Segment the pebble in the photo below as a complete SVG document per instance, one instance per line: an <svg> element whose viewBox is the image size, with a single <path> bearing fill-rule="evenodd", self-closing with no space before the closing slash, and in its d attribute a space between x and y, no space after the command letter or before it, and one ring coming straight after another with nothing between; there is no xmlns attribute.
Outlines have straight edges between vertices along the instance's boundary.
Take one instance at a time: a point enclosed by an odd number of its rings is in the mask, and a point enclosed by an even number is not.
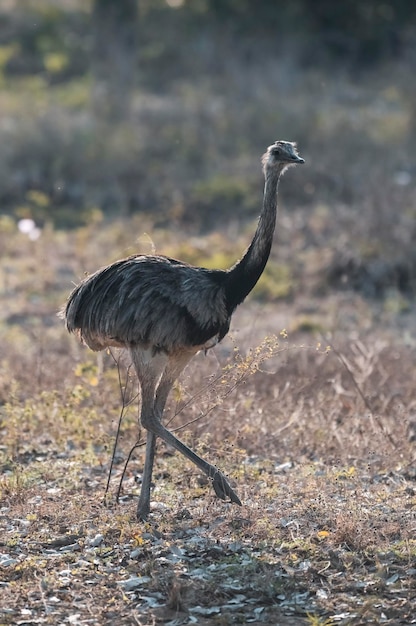
<svg viewBox="0 0 416 626"><path fill-rule="evenodd" d="M136 549L130 552L130 558L133 559L134 559L140 555L143 554L143 549L141 548L136 548Z"/></svg>
<svg viewBox="0 0 416 626"><path fill-rule="evenodd" d="M4 554L0 554L0 566L6 567L8 566L15 565L18 561L10 556L11 555L6 554L2 553Z"/></svg>
<svg viewBox="0 0 416 626"><path fill-rule="evenodd" d="M123 587L125 591L131 591L151 581L151 578L147 576L142 576L144 577L132 577L128 579L123 581L120 581L117 583Z"/></svg>
<svg viewBox="0 0 416 626"><path fill-rule="evenodd" d="M63 546L62 546L59 551L62 552L72 552L76 551L81 550L81 547L79 543L77 542L69 545Z"/></svg>
<svg viewBox="0 0 416 626"><path fill-rule="evenodd" d="M89 546L94 547L98 547L104 540L104 536L101 534L96 534L95 537L94 537L88 541Z"/></svg>

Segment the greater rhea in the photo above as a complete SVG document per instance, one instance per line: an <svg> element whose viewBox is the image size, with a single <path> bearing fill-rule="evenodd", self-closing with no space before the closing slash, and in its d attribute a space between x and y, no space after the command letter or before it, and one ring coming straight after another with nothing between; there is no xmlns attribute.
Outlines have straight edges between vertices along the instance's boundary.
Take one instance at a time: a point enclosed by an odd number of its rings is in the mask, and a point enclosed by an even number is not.
<svg viewBox="0 0 416 626"><path fill-rule="evenodd" d="M242 505L239 498L222 472L195 453L163 425L162 418L169 391L181 372L198 351L211 349L222 340L229 330L231 317L237 306L241 304L259 280L269 258L276 222L278 185L281 174L291 165L305 163L297 151L296 144L288 141L277 141L267 149L262 159L265 182L262 211L252 242L240 260L227 270L213 270L193 266L175 259L157 255L134 255L106 266L84 279L71 293L63 313L68 331L77 333L83 342L96 352L112 346L124 348L129 352L140 383L141 393L140 422L147 431L145 462L137 511L137 518L144 519L149 515L151 482L157 436L180 452L208 476L218 497Z"/></svg>

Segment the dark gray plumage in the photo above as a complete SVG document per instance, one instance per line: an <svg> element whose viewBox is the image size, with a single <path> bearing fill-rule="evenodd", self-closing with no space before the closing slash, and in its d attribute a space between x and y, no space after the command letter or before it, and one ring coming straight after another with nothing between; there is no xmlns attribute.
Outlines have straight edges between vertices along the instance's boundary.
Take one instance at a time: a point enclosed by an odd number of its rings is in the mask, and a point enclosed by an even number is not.
<svg viewBox="0 0 416 626"><path fill-rule="evenodd" d="M287 166L305 162L298 154L294 143L279 140L268 148L262 160L265 179L263 207L255 235L244 256L229 270L211 270L192 266L164 256L136 255L116 262L99 270L81 282L70 295L63 314L69 332L77 332L82 340L93 350L102 350L109 346L123 347L129 351L139 379L141 388L141 424L148 430L143 478L137 513L139 518L145 519L150 510L150 492L156 437L160 437L183 454L194 463L211 479L217 496L241 505L240 501L223 474L192 451L163 426L161 421L167 397L174 382L189 361L199 350L211 348L221 341L228 331L232 314L256 284L263 271L269 257L276 221L278 180Z"/></svg>

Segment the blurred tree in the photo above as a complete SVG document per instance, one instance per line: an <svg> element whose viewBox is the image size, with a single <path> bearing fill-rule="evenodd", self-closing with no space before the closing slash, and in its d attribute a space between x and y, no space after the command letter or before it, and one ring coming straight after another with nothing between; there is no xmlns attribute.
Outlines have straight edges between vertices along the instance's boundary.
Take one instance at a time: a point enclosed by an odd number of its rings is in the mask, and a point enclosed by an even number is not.
<svg viewBox="0 0 416 626"><path fill-rule="evenodd" d="M94 0L92 16L93 24L92 70L94 79L93 94L93 104L98 115L114 118L122 117L129 108L132 93L136 84L138 40L138 0Z"/></svg>
<svg viewBox="0 0 416 626"><path fill-rule="evenodd" d="M402 53L407 41L409 26L414 23L416 16L416 3L412 0L348 0L342 2L335 2L331 0L317 0L313 3L303 0L303 10L309 22L309 31L313 36L313 47L317 50L316 37L318 37L323 49L328 50L335 61L347 58L354 67L365 66L379 62L384 59L397 57ZM310 62L314 62L316 58L312 50L307 50Z"/></svg>

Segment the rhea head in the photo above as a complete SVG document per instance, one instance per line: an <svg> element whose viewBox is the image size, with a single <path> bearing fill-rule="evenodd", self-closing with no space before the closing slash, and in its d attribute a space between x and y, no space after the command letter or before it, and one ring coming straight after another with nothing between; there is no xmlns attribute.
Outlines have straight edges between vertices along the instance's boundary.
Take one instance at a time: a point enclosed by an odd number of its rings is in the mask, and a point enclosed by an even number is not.
<svg viewBox="0 0 416 626"><path fill-rule="evenodd" d="M280 140L269 146L262 158L262 162L264 171L277 170L281 172L289 166L304 163L304 159L298 155L296 143L287 141Z"/></svg>

